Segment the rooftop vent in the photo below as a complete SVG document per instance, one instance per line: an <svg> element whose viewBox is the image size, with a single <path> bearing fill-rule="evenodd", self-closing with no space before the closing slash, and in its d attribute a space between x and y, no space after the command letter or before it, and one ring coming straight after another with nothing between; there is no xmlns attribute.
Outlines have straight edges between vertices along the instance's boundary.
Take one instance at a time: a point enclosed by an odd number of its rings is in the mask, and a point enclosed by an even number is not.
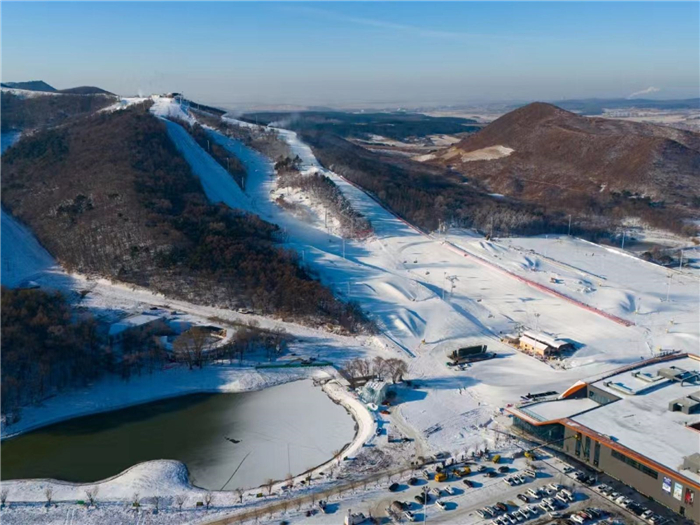
<svg viewBox="0 0 700 525"><path fill-rule="evenodd" d="M689 470L694 473L700 473L700 453L695 453L691 455L683 458L683 463L680 470Z"/></svg>
<svg viewBox="0 0 700 525"><path fill-rule="evenodd" d="M700 390L682 398L677 399L670 402L668 407L669 411L676 412L678 411L687 414L692 414L700 412Z"/></svg>

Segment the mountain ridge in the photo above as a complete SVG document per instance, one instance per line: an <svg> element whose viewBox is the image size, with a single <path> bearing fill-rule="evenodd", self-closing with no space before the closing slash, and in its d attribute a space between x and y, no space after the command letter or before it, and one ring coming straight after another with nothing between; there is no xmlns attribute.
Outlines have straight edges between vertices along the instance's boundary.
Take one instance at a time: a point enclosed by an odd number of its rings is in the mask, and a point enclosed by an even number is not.
<svg viewBox="0 0 700 525"><path fill-rule="evenodd" d="M680 228L683 217L697 217L700 197L700 134L651 124L581 116L548 103L536 102L519 108L497 119L480 131L463 139L449 148L436 152L432 162L455 169L468 178L477 180L492 191L525 201L562 208L593 216L599 213L617 215L613 208L622 206L626 211L652 222L665 222L672 220L669 211L677 214L675 227ZM483 160L473 154L494 147L509 148L512 152L499 158Z"/></svg>

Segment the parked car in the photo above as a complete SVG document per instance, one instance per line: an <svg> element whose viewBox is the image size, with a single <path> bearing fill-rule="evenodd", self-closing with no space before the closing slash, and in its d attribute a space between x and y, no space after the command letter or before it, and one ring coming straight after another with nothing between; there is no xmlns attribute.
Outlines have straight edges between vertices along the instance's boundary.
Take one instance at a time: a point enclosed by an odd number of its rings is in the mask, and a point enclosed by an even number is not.
<svg viewBox="0 0 700 525"><path fill-rule="evenodd" d="M501 502L497 502L495 506L500 510L504 512L506 512L508 509L507 505Z"/></svg>
<svg viewBox="0 0 700 525"><path fill-rule="evenodd" d="M426 470L423 470L423 475L424 479L428 480L428 481L432 479L432 477L430 473Z"/></svg>
<svg viewBox="0 0 700 525"><path fill-rule="evenodd" d="M517 498L526 503L529 503L530 499L525 495L521 493L517 495Z"/></svg>
<svg viewBox="0 0 700 525"><path fill-rule="evenodd" d="M438 500L435 502L438 507L443 510L446 510L446 504L445 502L441 500Z"/></svg>
<svg viewBox="0 0 700 525"><path fill-rule="evenodd" d="M570 519L575 523L581 524L585 523L586 520L584 518L577 514L575 514L570 517Z"/></svg>
<svg viewBox="0 0 700 525"><path fill-rule="evenodd" d="M495 472L493 471L489 471L485 473L486 477L489 478L497 477L499 475Z"/></svg>
<svg viewBox="0 0 700 525"><path fill-rule="evenodd" d="M510 468L506 465L505 465L498 467L498 471L501 473L504 473L509 472Z"/></svg>
<svg viewBox="0 0 700 525"><path fill-rule="evenodd" d="M431 490L431 491L435 496L439 498L442 494L442 491L437 487L433 487Z"/></svg>
<svg viewBox="0 0 700 525"><path fill-rule="evenodd" d="M450 495L454 495L455 493L455 491L453 487L451 486L446 486L445 488L445 492Z"/></svg>
<svg viewBox="0 0 700 525"><path fill-rule="evenodd" d="M477 472L483 472L487 470L487 467L483 465L481 465L477 468Z"/></svg>
<svg viewBox="0 0 700 525"><path fill-rule="evenodd" d="M641 518L645 520L645 521L649 521L650 518L654 515L653 511L650 510L646 510L646 511L642 513Z"/></svg>
<svg viewBox="0 0 700 525"><path fill-rule="evenodd" d="M515 484L515 483L512 478L513 477L508 476L503 479L503 482L510 486L516 485Z"/></svg>
<svg viewBox="0 0 700 525"><path fill-rule="evenodd" d="M554 497L555 499L559 501L563 504L566 505L568 504L568 500L565 496L560 493L557 493Z"/></svg>
<svg viewBox="0 0 700 525"><path fill-rule="evenodd" d="M399 484L397 483L392 483L389 487L389 491L394 492L398 490L399 488Z"/></svg>
<svg viewBox="0 0 700 525"><path fill-rule="evenodd" d="M470 480L466 479L463 479L462 481L467 487L472 488L473 488L473 484Z"/></svg>
<svg viewBox="0 0 700 525"><path fill-rule="evenodd" d="M408 480L408 484L412 486L416 485L418 483L418 479L414 477L412 477Z"/></svg>
<svg viewBox="0 0 700 525"><path fill-rule="evenodd" d="M413 512L407 510L403 513L406 518L407 519L411 522L414 522L415 520L415 516L413 513Z"/></svg>
<svg viewBox="0 0 700 525"><path fill-rule="evenodd" d="M535 478L537 477L537 473L532 469L526 469L525 471L524 469L524 474L533 478Z"/></svg>
<svg viewBox="0 0 700 525"><path fill-rule="evenodd" d="M531 489L528 489L527 494L534 499L539 499L540 495L538 489L533 488L529 488Z"/></svg>
<svg viewBox="0 0 700 525"><path fill-rule="evenodd" d="M417 494L414 498L415 501L422 505L425 505L426 503L426 499L424 495L422 494Z"/></svg>

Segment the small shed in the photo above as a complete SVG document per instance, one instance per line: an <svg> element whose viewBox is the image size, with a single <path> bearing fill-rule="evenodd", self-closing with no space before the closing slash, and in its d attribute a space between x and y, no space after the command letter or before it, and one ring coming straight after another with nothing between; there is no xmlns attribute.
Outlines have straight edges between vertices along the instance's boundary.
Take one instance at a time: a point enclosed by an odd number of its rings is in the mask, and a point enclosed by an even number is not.
<svg viewBox="0 0 700 525"><path fill-rule="evenodd" d="M367 404L373 403L374 404L379 405L385 400L389 384L383 381L370 381L363 386L359 394L360 399Z"/></svg>

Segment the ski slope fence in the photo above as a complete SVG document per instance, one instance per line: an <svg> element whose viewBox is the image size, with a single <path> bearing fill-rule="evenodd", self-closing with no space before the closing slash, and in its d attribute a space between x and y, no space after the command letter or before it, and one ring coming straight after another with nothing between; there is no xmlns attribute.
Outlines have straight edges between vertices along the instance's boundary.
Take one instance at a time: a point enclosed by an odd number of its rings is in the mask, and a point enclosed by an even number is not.
<svg viewBox="0 0 700 525"><path fill-rule="evenodd" d="M573 304L624 326L634 326L633 322L601 310L537 282L533 281L509 271L477 255L468 252L448 241L445 241L445 245L454 252L466 257L470 257L484 266L497 270L515 279L543 292L564 300Z"/></svg>

